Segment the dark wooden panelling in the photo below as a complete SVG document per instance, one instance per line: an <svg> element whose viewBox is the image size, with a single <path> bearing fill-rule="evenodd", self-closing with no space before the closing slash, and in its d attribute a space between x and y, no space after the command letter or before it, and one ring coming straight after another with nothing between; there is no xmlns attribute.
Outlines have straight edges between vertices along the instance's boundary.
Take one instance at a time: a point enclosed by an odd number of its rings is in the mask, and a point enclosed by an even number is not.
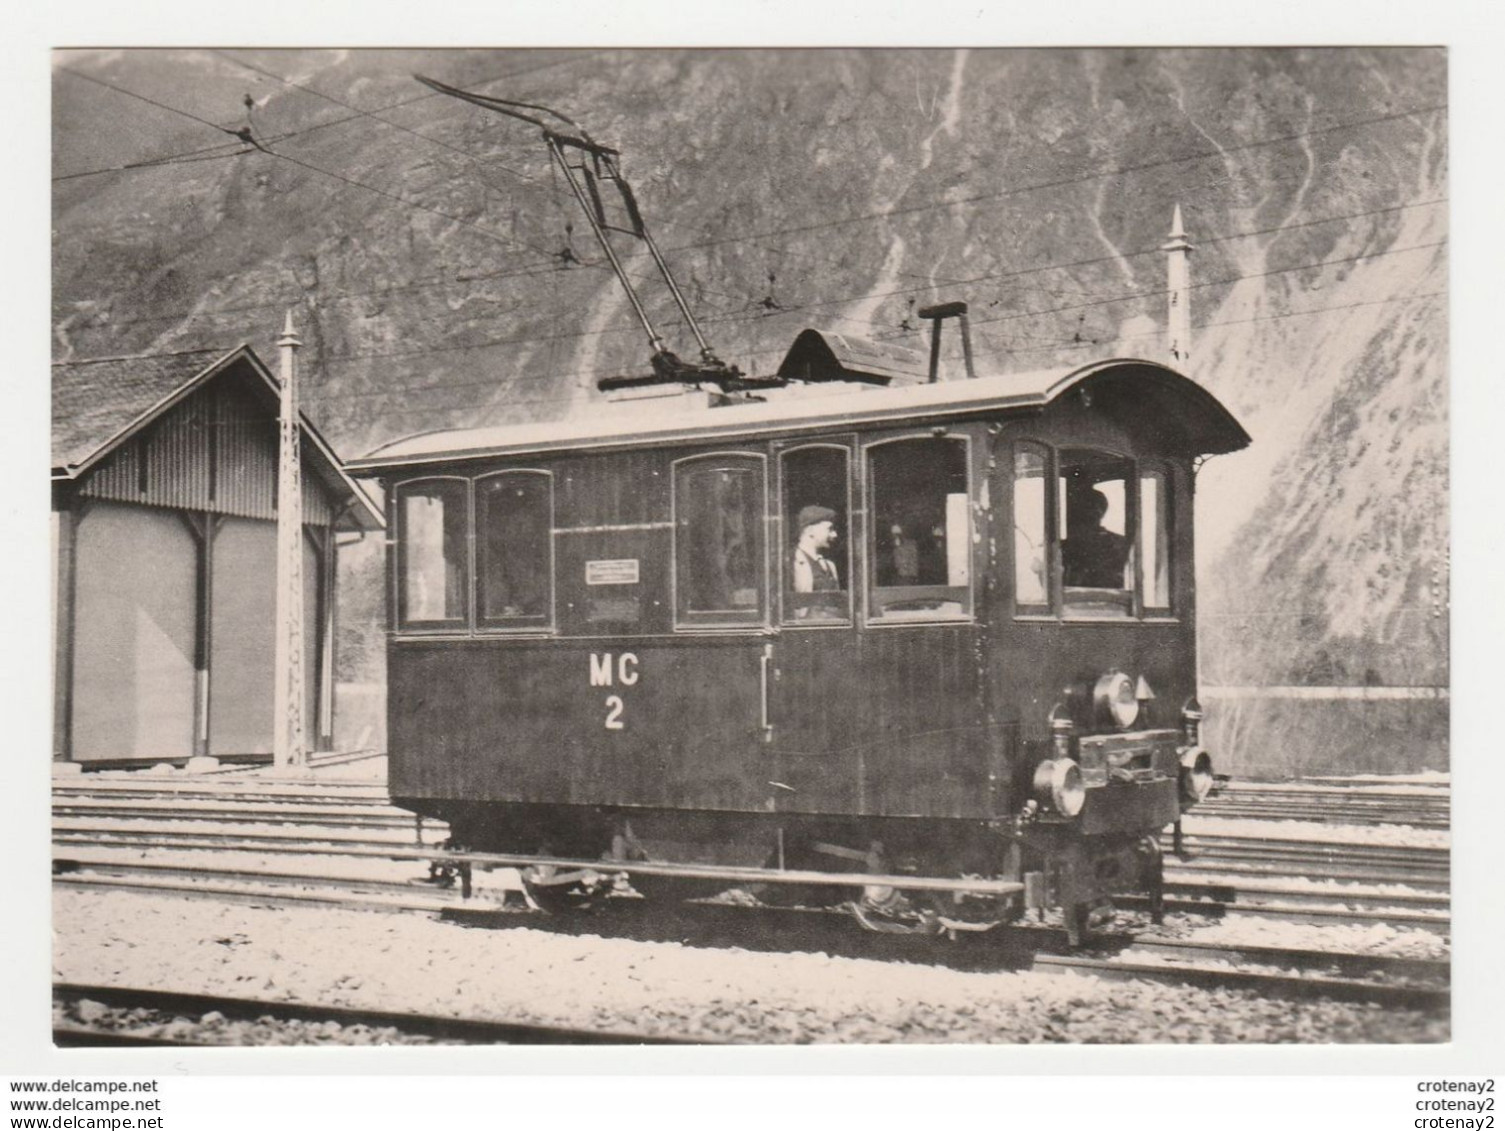
<svg viewBox="0 0 1505 1131"><path fill-rule="evenodd" d="M555 468L557 473L556 512L560 525L585 526L632 524L667 520L669 508L669 482L668 455L661 450L633 451L558 459L536 466Z"/></svg>
<svg viewBox="0 0 1505 1131"><path fill-rule="evenodd" d="M672 601L669 591L669 529L596 531L556 535L555 546L557 599L560 630L562 634L593 636L615 635L626 636L666 633L672 629ZM638 582L587 585L587 562L637 562ZM612 602L635 603L638 615L637 622L605 620Z"/></svg>
<svg viewBox="0 0 1505 1131"><path fill-rule="evenodd" d="M392 790L403 795L588 804L617 804L737 810L963 816L987 816L988 775L1001 735L984 721L972 626L894 630L860 639L855 632L812 632L775 641L769 694L774 741L763 741L760 667L767 638L742 636L639 640L624 646L542 641L414 643L394 647L389 670ZM592 656L612 656L612 685L592 687ZM608 696L621 697L620 729L607 728L613 709ZM625 671L633 683L621 684L623 653L634 657Z"/></svg>
<svg viewBox="0 0 1505 1131"><path fill-rule="evenodd" d="M768 757L762 738L759 670L762 644L756 636L639 640L627 647L559 641L403 644L393 648L389 663L391 787L393 794L592 804L661 805L736 810L766 810L769 792ZM611 684L592 686L592 656L610 657ZM622 700L619 712L610 697Z"/></svg>
<svg viewBox="0 0 1505 1131"><path fill-rule="evenodd" d="M780 779L793 790L778 793L779 808L799 812L850 812L889 815L986 816L990 757L999 737L987 724L974 645L977 627L962 625L868 630L786 632L775 646L777 671L773 742Z"/></svg>

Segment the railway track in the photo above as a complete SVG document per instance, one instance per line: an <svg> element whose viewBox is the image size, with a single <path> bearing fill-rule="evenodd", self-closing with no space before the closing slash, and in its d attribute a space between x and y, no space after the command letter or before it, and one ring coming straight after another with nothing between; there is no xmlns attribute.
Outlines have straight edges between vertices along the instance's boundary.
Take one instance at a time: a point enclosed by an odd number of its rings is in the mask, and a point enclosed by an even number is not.
<svg viewBox="0 0 1505 1131"><path fill-rule="evenodd" d="M1382 1006L1439 1012L1449 1008L1449 962L1445 959L1422 959L1245 944L1209 943L1151 935L1099 937L1090 953L1065 953L1064 931L1026 925L995 940L969 939L971 949L936 951L934 940L899 939L857 932L837 913L787 908L761 910L753 920L746 908L707 906L683 911L668 928L647 931L643 937L684 939L686 932L743 949L784 949L790 924L801 929L806 945L830 954L855 948L862 956L967 969L1019 969L1248 991L1264 998L1371 1002ZM112 866L95 876L63 876L61 882L152 891L268 906L326 906L387 912L429 912L481 922L503 911L499 908L481 909L449 892L418 893L395 883L363 891L297 887L309 877L288 877L286 887L257 876L255 882L215 883L201 876L185 879L171 870ZM647 908L630 900L624 909L639 915L593 917L583 921L539 920L533 915L509 916L510 922L572 932L582 926L615 937L637 937L649 917ZM748 936L744 924L758 921L768 936L765 946ZM532 1037L477 1037L489 1043L519 1043ZM62 1042L96 1041L97 1036L59 1035ZM581 1043L565 1037L539 1037L559 1043ZM327 1020L331 1011L314 1008L309 1012ZM369 1013L358 1024L377 1025ZM771 924L762 922L770 913L781 921ZM1321 914L1307 908L1306 913L1320 922ZM232 871L219 874L240 880Z"/></svg>
<svg viewBox="0 0 1505 1131"><path fill-rule="evenodd" d="M1356 825L1400 825L1431 829L1450 827L1450 792L1444 787L1418 786L1326 785L1236 782L1217 790L1197 807L1197 815L1244 819L1304 820Z"/></svg>
<svg viewBox="0 0 1505 1131"><path fill-rule="evenodd" d="M1159 942L1141 958L1121 956L1039 955L1032 968L1038 972L1080 974L1122 981L1140 980L1213 989L1247 990L1263 997L1299 1000L1321 999L1369 1003L1388 1007L1440 1012L1450 1009L1452 991L1447 984L1377 981L1316 972L1328 967L1332 956L1322 952L1301 952L1255 947L1219 948L1230 957L1219 960L1216 954L1190 950L1179 943ZM1219 961L1257 963L1271 961L1305 972L1270 969L1240 969L1232 966L1211 964Z"/></svg>
<svg viewBox="0 0 1505 1131"><path fill-rule="evenodd" d="M54 854L67 871L71 854L97 873L101 861L81 859L90 852L137 849L422 862L430 858L447 831L441 824L421 822L386 802L381 785L341 783L314 789L304 783L192 783L159 781L57 786L54 790ZM1290 915L1304 922L1387 921L1447 930L1450 853L1446 849L1201 834L1184 837L1185 858L1167 857L1167 894L1177 907L1196 914L1225 914L1230 910L1266 916ZM1225 794L1244 792L1277 799L1361 793L1410 804L1417 793L1361 787L1315 787L1241 784L1223 789ZM236 896L226 885L251 883L252 876L210 866L192 872L181 866L173 883L200 888L212 877L228 899ZM275 887L319 882L313 875L262 868L259 879ZM132 882L138 886L149 882L143 868ZM170 868L155 873L165 883ZM64 882L89 882L78 876Z"/></svg>
<svg viewBox="0 0 1505 1131"><path fill-rule="evenodd" d="M758 921L771 912L782 922L766 926L770 938L783 935L785 918L803 928L815 924L814 947L828 953L842 953L841 937L868 957L927 962L967 969L1020 969L1247 991L1265 998L1370 1002L1381 1006L1438 1012L1449 1008L1449 962L1445 959L1421 959L1245 944L1209 943L1151 935L1100 937L1091 953L1065 953L1064 932L1048 928L1022 927L991 944L971 939L972 950L941 954L923 941L857 933L836 913L784 908L759 912ZM111 866L95 876L60 876L61 881L276 906L318 905L389 912L424 912L483 919L501 909L482 910L448 892L417 893L400 885L370 885L371 891L300 888L308 876L285 877L288 887L224 870L217 874L240 882L216 883L199 876L186 879L177 870ZM733 919L750 922L746 908L703 907L700 935L721 933L721 941L746 949L752 941ZM642 918L588 919L591 931L632 937ZM474 1039L488 1043L539 1042L582 1043L568 1036L481 1036ZM692 911L685 911L686 923L675 922L663 937L683 938ZM60 1043L100 1040L87 1035L59 1034ZM370 1026L389 1023L367 1014L352 1022ZM304 1014L328 1020L333 1011L312 1008ZM573 930L569 921L547 920L554 929ZM540 926L535 916L526 915L512 921Z"/></svg>
<svg viewBox="0 0 1505 1131"><path fill-rule="evenodd" d="M1177 866L1188 867L1195 861L1224 863L1243 867L1279 870L1286 874L1315 876L1354 873L1343 878L1367 878L1386 883L1391 876L1405 877L1394 882L1447 882L1450 875L1450 852L1447 848L1338 843L1321 841L1191 833L1183 838L1183 847L1190 860L1178 860ZM1173 839L1169 834L1161 841L1168 854L1173 850Z"/></svg>
<svg viewBox="0 0 1505 1131"><path fill-rule="evenodd" d="M60 861L61 872L53 877L56 885L105 889L126 889L238 903L339 906L347 909L456 915L489 913L499 906L495 901L462 899L459 893L412 880L330 879L327 872L292 869L237 869L213 865L130 861ZM1353 896L1322 890L1309 893L1281 889L1252 891L1223 884L1167 884L1165 908L1171 913L1218 918L1236 914L1314 925L1383 925L1418 928L1446 934L1452 927L1447 905L1392 900L1382 906L1361 906ZM1124 908L1148 909L1146 898L1127 895L1114 901Z"/></svg>
<svg viewBox="0 0 1505 1131"><path fill-rule="evenodd" d="M102 789L70 785L53 787L53 813L62 828L70 822L79 827L101 820L141 821L151 819L179 822L297 825L315 824L326 827L414 829L443 833L442 823L423 820L390 804L382 787L369 785L335 790L286 785L271 787L136 787L114 784ZM1403 863L1412 858L1424 861L1446 860L1446 849L1420 849L1388 846L1248 837L1189 834L1186 840L1201 851L1228 857L1241 850L1270 854L1297 854L1312 860L1348 856L1355 859ZM1304 820L1303 811L1287 807L1272 815L1281 820ZM1207 807L1218 804L1216 795L1197 809L1198 817L1222 815Z"/></svg>
<svg viewBox="0 0 1505 1131"><path fill-rule="evenodd" d="M425 1043L455 1045L668 1045L717 1043L610 1030L579 1029L538 1024L219 996L125 987L58 983L53 986L54 1009L70 1019L54 1022L54 1041L62 1047L105 1046L197 1046L288 1043L267 1038L291 1035L317 1039L317 1043L342 1043L341 1035L390 1033L385 1043ZM263 1040L226 1041L227 1022L240 1022L243 1035L262 1034ZM79 1019L79 1006L86 1001L94 1004L87 1012L93 1023Z"/></svg>
<svg viewBox="0 0 1505 1131"><path fill-rule="evenodd" d="M310 792L305 787L186 786L174 783L95 789L67 786L54 790L54 882L60 886L134 890L258 905L309 906L483 918L503 910L495 900L462 900L458 893L421 882L417 872L435 853L447 830L389 805L380 787L365 785ZM1287 826L1275 837L1197 832L1183 837L1184 858L1167 854L1166 911L1198 917L1251 916L1289 923L1366 925L1450 931L1448 849L1293 838ZM1065 954L1051 929L1020 929L1031 938L1023 958L956 955L960 963L1012 968L1238 989L1280 999L1326 998L1437 1012L1448 1009L1447 962L1264 947L1217 945L1150 936L1116 941L1117 953ZM1315 808L1290 787L1238 787L1229 793L1253 795L1281 821L1334 820L1332 808ZM1360 821L1351 805L1341 811L1356 824L1381 823L1393 813L1382 805L1417 806L1411 793L1368 803ZM127 1043L159 1039L124 1033L60 1032L59 1041ZM395 864L392 877L339 874L382 861ZM1428 819L1446 823L1446 807L1430 797ZM522 1034L479 1038L486 1043L520 1043L531 1038ZM253 856L251 863L224 861L230 853ZM632 936L632 915L614 920ZM1126 897L1119 905L1145 907L1148 901ZM1198 815L1225 816L1237 811L1226 807ZM898 942L893 956L913 958ZM742 910L723 906L712 918ZM710 927L736 935L741 927Z"/></svg>

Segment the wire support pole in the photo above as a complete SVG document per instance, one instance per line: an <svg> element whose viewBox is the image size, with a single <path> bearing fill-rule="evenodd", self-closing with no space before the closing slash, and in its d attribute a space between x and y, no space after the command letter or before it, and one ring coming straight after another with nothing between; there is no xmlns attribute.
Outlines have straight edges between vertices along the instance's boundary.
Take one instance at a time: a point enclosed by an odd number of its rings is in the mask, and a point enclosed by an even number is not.
<svg viewBox="0 0 1505 1131"><path fill-rule="evenodd" d="M563 173L597 239L620 282L638 319L642 325L655 354L664 352L666 348L664 341L652 324L605 232L598 221L592 207L561 150L559 141L551 131L545 130L544 137L552 157Z"/></svg>
<svg viewBox="0 0 1505 1131"><path fill-rule="evenodd" d="M299 769L307 766L304 732L305 697L302 556L301 434L297 388L296 354L300 344L289 310L279 344L281 356L277 522L276 619L273 761L278 769Z"/></svg>

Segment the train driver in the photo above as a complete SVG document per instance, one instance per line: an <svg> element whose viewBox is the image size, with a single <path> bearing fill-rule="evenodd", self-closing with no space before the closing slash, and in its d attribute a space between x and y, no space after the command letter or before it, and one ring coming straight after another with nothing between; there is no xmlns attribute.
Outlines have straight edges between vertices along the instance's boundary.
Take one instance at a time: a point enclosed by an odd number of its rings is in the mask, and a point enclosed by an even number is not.
<svg viewBox="0 0 1505 1131"><path fill-rule="evenodd" d="M792 589L795 594L811 594L810 598L796 599L796 616L802 618L827 618L844 616L845 599L837 596L843 591L837 566L824 552L833 546L838 536L835 526L836 511L823 506L811 505L801 508L797 517L798 541L792 556Z"/></svg>
<svg viewBox="0 0 1505 1131"><path fill-rule="evenodd" d="M1063 581L1066 586L1117 589L1126 588L1124 574L1129 552L1128 538L1105 528L1101 523L1109 508L1109 500L1101 490L1095 487L1088 490L1073 491L1068 500L1067 537L1062 544Z"/></svg>

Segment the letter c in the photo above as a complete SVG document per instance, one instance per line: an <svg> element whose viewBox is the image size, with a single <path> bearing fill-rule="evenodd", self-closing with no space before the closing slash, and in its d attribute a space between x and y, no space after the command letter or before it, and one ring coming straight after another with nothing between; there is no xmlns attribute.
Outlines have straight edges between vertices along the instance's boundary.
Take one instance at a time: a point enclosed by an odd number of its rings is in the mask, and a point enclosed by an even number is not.
<svg viewBox="0 0 1505 1131"><path fill-rule="evenodd" d="M639 678L639 673L635 670L629 671L629 664L635 669L638 662L636 655L632 653L623 653L618 659L618 679L621 684L627 686L635 685Z"/></svg>

